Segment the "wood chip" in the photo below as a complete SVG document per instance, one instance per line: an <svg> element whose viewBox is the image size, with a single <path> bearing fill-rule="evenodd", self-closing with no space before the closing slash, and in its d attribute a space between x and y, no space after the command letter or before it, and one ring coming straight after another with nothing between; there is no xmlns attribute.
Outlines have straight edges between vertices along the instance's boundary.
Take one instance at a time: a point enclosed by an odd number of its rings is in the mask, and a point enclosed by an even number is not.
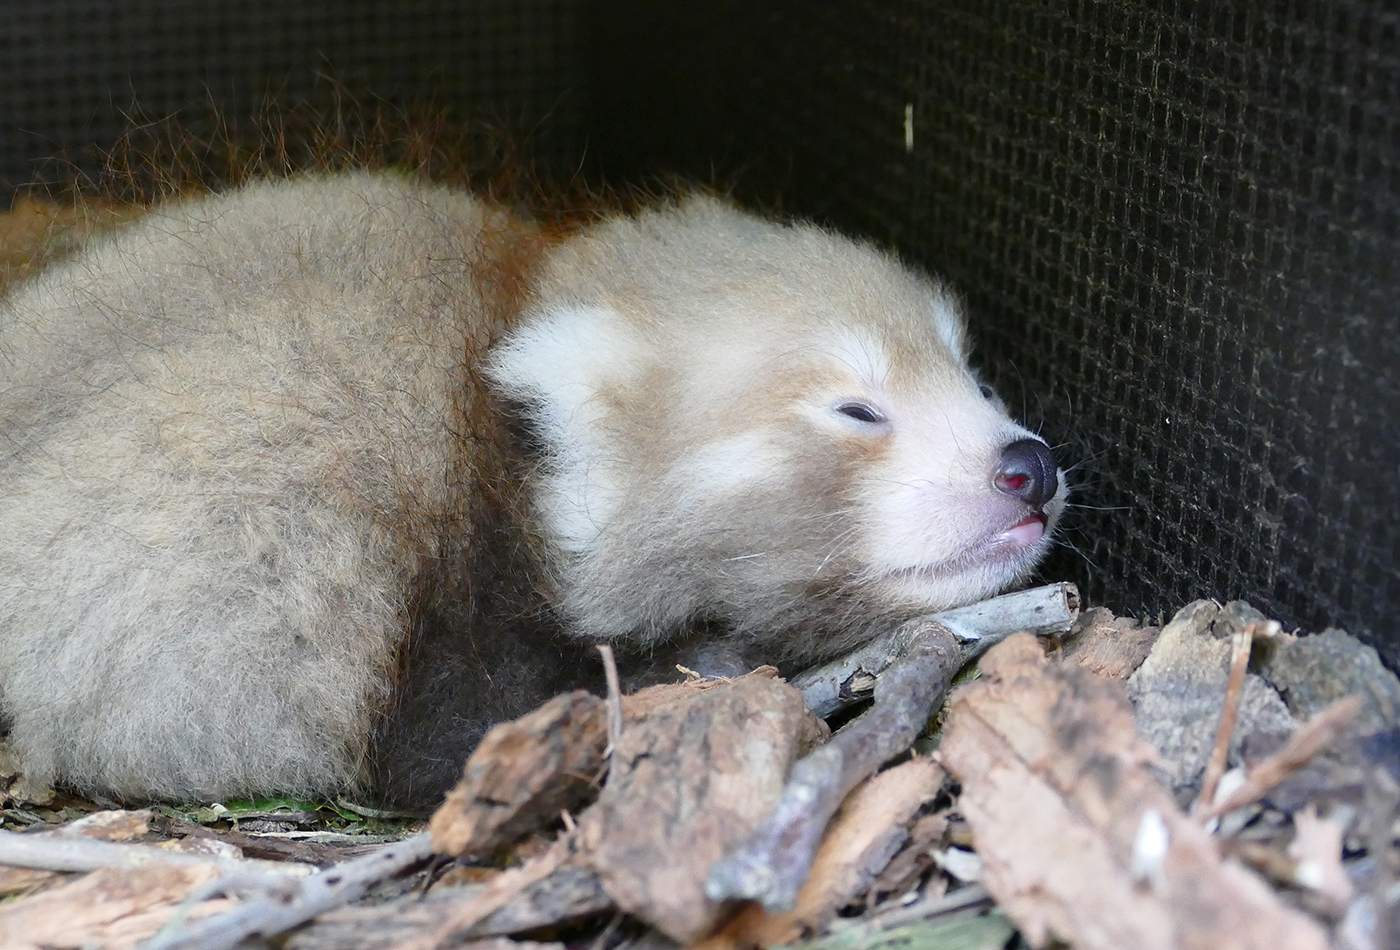
<svg viewBox="0 0 1400 950"><path fill-rule="evenodd" d="M871 895L867 900L867 906L885 894L899 895L915 885L933 864L932 852L942 849L948 825L947 812L940 812L918 819L910 829L909 841L871 885Z"/></svg>
<svg viewBox="0 0 1400 950"><path fill-rule="evenodd" d="M798 691L768 674L752 674L696 691L654 709L644 722L627 726L613 755L610 778L597 803L578 820L582 852L620 908L646 921L679 942L688 943L714 930L724 908L705 896L704 883L711 864L746 837L777 802L809 714Z"/></svg>
<svg viewBox="0 0 1400 950"><path fill-rule="evenodd" d="M149 810L137 810L133 811L117 809L95 812L63 826L53 833L71 837L84 837L115 842L128 841L149 833L152 814Z"/></svg>
<svg viewBox="0 0 1400 950"><path fill-rule="evenodd" d="M1153 780L1146 766L1154 753L1134 732L1132 714L1119 684L1094 677L1076 666L1050 664L1032 637L1015 637L989 652L982 662L983 678L958 689L940 755L963 788L958 806L973 829L985 884L1033 947L1044 947L1053 936L1082 950L1171 950L1204 946L1226 950L1325 950L1327 937L1314 920L1282 903L1259 879L1235 862L1223 860L1202 828L1179 811L1167 790Z"/></svg>
<svg viewBox="0 0 1400 950"><path fill-rule="evenodd" d="M1099 676L1117 680L1126 680L1147 658L1160 632L1158 627L1140 626L1138 621L1128 617L1115 617L1108 608L1096 607L1085 611L1078 617L1066 638L1067 645L1063 652L1063 659L1075 663Z"/></svg>
<svg viewBox="0 0 1400 950"><path fill-rule="evenodd" d="M607 739L607 720L604 702L582 690L556 697L522 718L492 727L465 764L464 778L449 794L430 822L434 851L450 856L491 851L554 821L561 811L577 808L594 796L594 781L600 776Z"/></svg>
<svg viewBox="0 0 1400 950"><path fill-rule="evenodd" d="M1343 842L1346 828L1339 822L1326 818L1319 817L1314 806L1310 806L1294 814L1295 838L1288 848L1288 856L1297 862L1293 883L1318 893L1329 903L1332 911L1339 917L1354 897L1354 889L1342 864Z"/></svg>
<svg viewBox="0 0 1400 950"><path fill-rule="evenodd" d="M10 950L64 950L100 946L108 950L124 950L152 936L167 923L187 894L219 876L215 865L178 865L154 863L137 867L103 868L71 883L0 908L0 945ZM232 901L218 900L198 904L196 917L214 913L231 905Z"/></svg>
<svg viewBox="0 0 1400 950"><path fill-rule="evenodd" d="M57 872L25 868L7 867L0 866L0 897L29 896L61 885L70 880L68 876Z"/></svg>

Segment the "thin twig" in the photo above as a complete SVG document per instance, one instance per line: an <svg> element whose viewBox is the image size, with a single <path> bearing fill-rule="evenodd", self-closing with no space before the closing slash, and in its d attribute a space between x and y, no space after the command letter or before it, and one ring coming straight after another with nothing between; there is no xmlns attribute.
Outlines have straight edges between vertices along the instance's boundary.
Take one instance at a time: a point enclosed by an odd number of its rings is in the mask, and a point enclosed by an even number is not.
<svg viewBox="0 0 1400 950"><path fill-rule="evenodd" d="M227 950L252 937L273 937L299 925L326 911L358 899L373 885L395 875L432 855L431 836L424 833L387 846L371 854L334 866L261 898L243 903L231 910L170 931L163 931L142 946L140 950Z"/></svg>
<svg viewBox="0 0 1400 950"><path fill-rule="evenodd" d="M597 648L602 658L607 688L606 708L608 733L608 746L604 754L609 758L620 740L623 724L622 704L619 677L613 653L610 646L601 643Z"/></svg>
<svg viewBox="0 0 1400 950"><path fill-rule="evenodd" d="M0 865L64 872L84 873L111 866L132 866L153 862L162 862L179 866L214 865L223 873L256 873L276 877L295 877L310 874L315 868L300 863L179 853L142 845L111 842L94 839L61 837L56 835L0 831Z"/></svg>
<svg viewBox="0 0 1400 950"><path fill-rule="evenodd" d="M1250 623L1243 630L1232 635L1229 676L1213 751L1204 774L1199 795L1192 809L1193 813L1199 812L1213 801L1218 785L1227 765L1229 748L1241 701L1245 677L1251 653L1256 624Z"/></svg>
<svg viewBox="0 0 1400 950"><path fill-rule="evenodd" d="M973 883L936 897L920 899L914 903L884 911L879 911L858 922L875 924L884 929L890 929L914 922L933 919L943 915L994 903L991 896L983 884Z"/></svg>
<svg viewBox="0 0 1400 950"><path fill-rule="evenodd" d="M508 870L498 875L481 891L458 906L452 908L430 932L412 936L393 945L393 950L435 950L447 944L456 935L476 924L501 908L525 890L554 873L572 854L572 838L564 834L547 851L519 867Z"/></svg>
<svg viewBox="0 0 1400 950"><path fill-rule="evenodd" d="M1297 730L1284 747L1253 769L1242 786L1222 801L1207 806L1196 817L1203 823L1221 815L1256 802L1289 776L1309 763L1317 753L1340 737L1363 707L1360 695L1352 695L1333 703Z"/></svg>

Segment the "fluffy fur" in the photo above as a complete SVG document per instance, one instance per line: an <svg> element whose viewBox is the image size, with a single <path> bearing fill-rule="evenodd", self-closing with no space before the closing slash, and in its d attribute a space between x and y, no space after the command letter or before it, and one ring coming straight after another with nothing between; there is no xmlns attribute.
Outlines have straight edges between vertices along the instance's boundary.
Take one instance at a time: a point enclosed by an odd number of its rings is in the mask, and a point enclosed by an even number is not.
<svg viewBox="0 0 1400 950"><path fill-rule="evenodd" d="M485 723L583 675L580 644L612 639L648 655L689 637L794 666L835 653L899 618L992 595L1025 575L1043 552L1066 491L1033 505L994 484L1006 445L1027 437L968 370L962 318L949 294L881 253L810 226L774 225L701 197L604 222L554 242L471 196L397 177L364 173L266 183L159 209L17 287L0 309L0 704L30 774L128 798L324 792L361 786L372 771L393 797L426 801L451 777ZM1023 524L1031 511L1044 512L1044 531Z"/></svg>

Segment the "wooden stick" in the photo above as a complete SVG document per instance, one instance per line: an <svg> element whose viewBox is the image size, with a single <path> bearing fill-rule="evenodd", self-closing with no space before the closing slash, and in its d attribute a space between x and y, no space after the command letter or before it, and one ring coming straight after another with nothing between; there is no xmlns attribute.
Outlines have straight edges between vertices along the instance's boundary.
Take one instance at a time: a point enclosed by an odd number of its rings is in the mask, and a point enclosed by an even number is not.
<svg viewBox="0 0 1400 950"><path fill-rule="evenodd" d="M930 920L939 916L981 906L991 906L995 902L982 884L970 884L937 897L921 899L912 904L871 914L862 922L877 925L882 929L890 929L919 921ZM839 929L833 924L832 929Z"/></svg>
<svg viewBox="0 0 1400 950"><path fill-rule="evenodd" d="M838 659L793 677L790 682L801 691L810 709L824 719L848 705L869 697L874 680L900 658L906 655L930 624L943 628L970 645L968 660L1014 633L1024 631L1040 636L1065 633L1079 613L1080 601L1078 590L1072 583L1059 583L1000 596L975 604L918 618Z"/></svg>
<svg viewBox="0 0 1400 950"><path fill-rule="evenodd" d="M1214 747L1203 776L1201 791L1191 812L1196 813L1210 804L1214 799L1218 785L1227 765L1229 748L1241 700L1245 675L1250 657L1256 624L1250 623L1243 631L1232 634L1230 670Z"/></svg>
<svg viewBox="0 0 1400 950"><path fill-rule="evenodd" d="M743 899L759 901L771 914L790 911L810 869L825 828L849 791L891 758L908 748L938 705L954 675L962 667L963 645L949 630L928 628L908 654L878 679L873 708L835 734L829 742L795 763L777 806L742 847L714 864L706 881L706 895L714 900Z"/></svg>
<svg viewBox="0 0 1400 950"><path fill-rule="evenodd" d="M1009 595L917 620L847 657L795 678L793 683L818 715L826 715L857 699L850 685L859 676L874 676L872 708L838 732L832 740L796 763L775 809L743 846L715 863L707 879L706 895L713 900L756 900L771 914L790 910L807 875L828 822L852 787L911 745L942 700L954 676L970 659L1017 632L1056 633L1067 631L1078 613L1079 595L1073 584L1063 583Z"/></svg>

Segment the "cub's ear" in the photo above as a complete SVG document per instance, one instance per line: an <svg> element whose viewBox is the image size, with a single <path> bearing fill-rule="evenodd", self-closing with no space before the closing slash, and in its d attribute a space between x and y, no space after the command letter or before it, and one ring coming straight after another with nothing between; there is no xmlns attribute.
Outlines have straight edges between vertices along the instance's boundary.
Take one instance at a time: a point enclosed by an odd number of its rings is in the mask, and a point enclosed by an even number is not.
<svg viewBox="0 0 1400 950"><path fill-rule="evenodd" d="M485 371L503 396L525 407L548 462L546 476L536 487L535 501L549 537L565 551L582 555L595 549L602 524L610 524L624 497L629 478L616 420L609 417L627 397L629 385L641 376L654 357L635 325L610 308L595 306L565 306L525 313L520 324L489 355Z"/></svg>
<svg viewBox="0 0 1400 950"><path fill-rule="evenodd" d="M531 407L542 421L568 428L571 423L585 425L601 416L598 395L641 376L652 355L636 326L608 306L570 305L528 312L508 335L492 349L484 369L503 396Z"/></svg>
<svg viewBox="0 0 1400 950"><path fill-rule="evenodd" d="M966 363L970 354L970 348L962 305L957 297L940 286L931 308L931 314L939 334L960 361Z"/></svg>

